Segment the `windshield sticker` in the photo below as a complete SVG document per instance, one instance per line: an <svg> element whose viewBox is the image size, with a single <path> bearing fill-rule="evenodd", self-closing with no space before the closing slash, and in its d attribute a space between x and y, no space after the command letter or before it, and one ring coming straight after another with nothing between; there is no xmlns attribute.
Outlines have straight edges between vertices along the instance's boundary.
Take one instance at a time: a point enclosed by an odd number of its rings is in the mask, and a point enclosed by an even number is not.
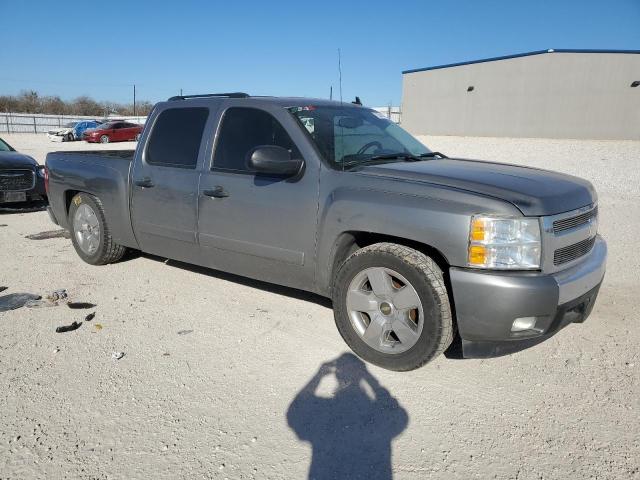
<svg viewBox="0 0 640 480"><path fill-rule="evenodd" d="M314 119L315 118L309 117L299 117L299 119L304 126L310 134L313 134L315 130Z"/></svg>

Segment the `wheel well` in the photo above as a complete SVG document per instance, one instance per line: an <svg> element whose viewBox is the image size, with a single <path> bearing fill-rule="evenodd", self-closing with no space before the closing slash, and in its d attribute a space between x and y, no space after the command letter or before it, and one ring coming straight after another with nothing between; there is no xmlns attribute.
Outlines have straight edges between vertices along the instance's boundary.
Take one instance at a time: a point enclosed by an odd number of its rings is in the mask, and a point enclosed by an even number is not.
<svg viewBox="0 0 640 480"><path fill-rule="evenodd" d="M457 326L455 307L452 291L449 272L450 264L444 255L437 249L427 244L394 236L368 232L354 231L349 231L342 234L335 243L331 274L331 283L329 287L329 294L332 295L333 283L339 268L346 259L355 251L375 243L386 242L399 244L417 250L433 259L443 273L443 277L447 291L451 308L454 325Z"/></svg>
<svg viewBox="0 0 640 480"><path fill-rule="evenodd" d="M368 232L351 231L343 233L336 243L335 252L333 259L332 274L333 279L339 267L354 251L376 243L385 242L394 243L409 247L419 251L432 258L444 273L448 275L449 263L444 255L437 249L427 244L389 235L380 234Z"/></svg>
<svg viewBox="0 0 640 480"><path fill-rule="evenodd" d="M68 216L71 202L73 198L76 194L81 193L81 191L73 190L68 190L64 192L64 198L65 212L68 218Z"/></svg>

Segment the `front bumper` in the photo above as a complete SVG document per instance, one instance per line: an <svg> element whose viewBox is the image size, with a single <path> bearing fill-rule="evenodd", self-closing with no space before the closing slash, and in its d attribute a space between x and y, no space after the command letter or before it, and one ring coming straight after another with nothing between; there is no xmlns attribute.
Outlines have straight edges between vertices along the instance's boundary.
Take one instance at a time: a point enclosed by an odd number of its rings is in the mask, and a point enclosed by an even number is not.
<svg viewBox="0 0 640 480"><path fill-rule="evenodd" d="M35 180L31 188L24 190L17 190L9 189L0 191L0 205L3 209L10 208L23 208L28 205L35 202L42 202L47 200L46 190L44 182L44 178L40 176L36 171L34 173ZM7 201L6 199L7 195L12 193L24 193L24 202Z"/></svg>
<svg viewBox="0 0 640 480"><path fill-rule="evenodd" d="M65 141L65 137L63 135L57 134L51 134L47 133L47 137L48 137L50 141L58 142L62 142Z"/></svg>
<svg viewBox="0 0 640 480"><path fill-rule="evenodd" d="M468 358L484 358L504 355L528 348L549 338L570 323L583 322L591 312L605 273L607 250L606 242L598 235L593 249L576 265L566 270L549 275L533 272L486 272L455 267L450 269L450 276L458 327L462 343L463 355ZM524 317L536 317L534 329L512 332L513 320Z"/></svg>

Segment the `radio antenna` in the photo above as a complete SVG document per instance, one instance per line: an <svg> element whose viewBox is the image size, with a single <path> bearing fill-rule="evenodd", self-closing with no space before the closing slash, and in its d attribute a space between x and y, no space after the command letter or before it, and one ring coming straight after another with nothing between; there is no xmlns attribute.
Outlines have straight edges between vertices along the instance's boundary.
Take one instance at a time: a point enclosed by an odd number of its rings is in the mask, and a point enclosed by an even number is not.
<svg viewBox="0 0 640 480"><path fill-rule="evenodd" d="M338 48L338 59L339 79L339 88L340 100L341 104L343 100L342 93L342 80L341 59L341 50L342 49Z"/></svg>

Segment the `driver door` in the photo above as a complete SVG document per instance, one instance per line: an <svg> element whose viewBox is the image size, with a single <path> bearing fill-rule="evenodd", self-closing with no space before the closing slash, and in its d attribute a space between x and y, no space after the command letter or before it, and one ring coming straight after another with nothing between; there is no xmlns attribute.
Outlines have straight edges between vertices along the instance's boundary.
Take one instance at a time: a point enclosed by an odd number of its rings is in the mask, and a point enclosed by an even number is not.
<svg viewBox="0 0 640 480"><path fill-rule="evenodd" d="M200 180L198 202L198 236L203 262L211 267L283 285L299 287L312 285L314 274L315 242L319 192L318 187L320 166L312 155L302 156L301 151L307 141L300 127L284 108L266 105L262 108L244 107L246 103L229 100L222 115L210 170L203 172ZM293 158L302 158L306 161L303 172L290 178L260 174L250 170L247 164L248 154L258 145L277 145L289 150Z"/></svg>

